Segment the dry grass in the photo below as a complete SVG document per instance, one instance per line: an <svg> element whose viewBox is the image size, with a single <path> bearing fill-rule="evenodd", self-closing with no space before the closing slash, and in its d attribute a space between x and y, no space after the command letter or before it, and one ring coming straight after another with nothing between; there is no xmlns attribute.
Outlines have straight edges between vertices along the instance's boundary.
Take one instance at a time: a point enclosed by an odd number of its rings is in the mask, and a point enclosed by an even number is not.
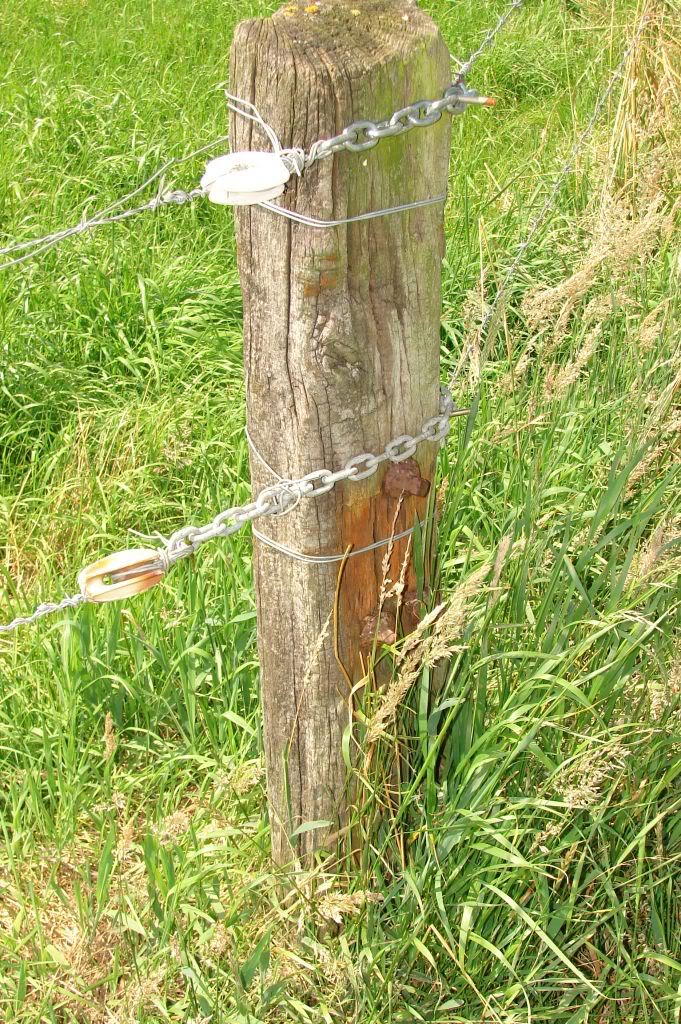
<svg viewBox="0 0 681 1024"><path fill-rule="evenodd" d="M681 523L663 521L656 528L650 537L642 544L633 561L628 578L634 585L649 584L654 574L664 571L668 574L671 560L681 568L681 552L678 548L681 544Z"/></svg>
<svg viewBox="0 0 681 1024"><path fill-rule="evenodd" d="M317 902L316 911L321 921L331 921L341 926L347 917L357 916L367 905L380 902L384 899L380 893L362 890L357 890L351 893L340 891L336 888L331 888L322 895Z"/></svg>
<svg viewBox="0 0 681 1024"><path fill-rule="evenodd" d="M660 426L653 435L654 441L649 441L650 446L647 452L636 465L629 477L626 494L629 499L635 495L641 482L645 480L653 470L658 470L665 458L678 459L679 443L681 432L681 413L673 413L668 421Z"/></svg>
<svg viewBox="0 0 681 1024"><path fill-rule="evenodd" d="M442 459L447 478L439 487L439 578L419 581L419 611L439 592L443 602L405 639L391 623L392 651L376 651L344 738L354 803L352 825L314 864L281 870L270 863L248 540L244 535L171 575L160 591L125 610L84 608L64 627L25 635L2 654L0 811L5 837L0 886L0 1017L25 1024L208 1024L209 1018L302 1024L420 1020L510 1022L638 1019L667 1024L678 1010L677 893L681 672L671 636L678 613L678 488L670 472L678 461L678 284L679 52L665 4L603 120L601 136L558 198L559 215L526 254L503 315L504 342L491 330L493 364L485 370L479 330L493 282L478 260L503 269L514 258L523 214L541 196L584 120L637 11L585 3L526 8L518 27L476 71L503 99L487 130L477 112L456 122L464 174L454 173L444 293L452 332L443 341L444 372L451 371L460 334L472 359L466 388L485 384L476 420L457 422ZM31 361L19 392L1 395L6 476L2 498L3 564L17 583L59 593L85 551L123 542L127 526L157 528L205 517L247 489L242 426L240 370L239 303L225 220L197 207L82 242L0 293L10 362ZM17 23L17 66L9 75L9 181L35 180L60 217L72 213L74 195L55 196L56 178L114 190L146 149L145 126L158 123L157 152L168 151L170 123L187 149L213 117L214 69L224 63L225 23L206 7L187 13L169 3L160 18L134 5L43 28L35 0L25 0L35 26L12 8L2 31ZM490 10L438 7L454 49L481 37ZM422 554L411 542L400 565L386 559L381 600L399 609ZM108 60L123 38L135 61L95 68L91 94L58 107L106 39ZM302 658L309 676L332 639L331 616ZM4 213L21 228L36 215L34 198L15 195ZM74 151L73 105L93 146L112 139L108 153ZM618 473L643 440L650 445L641 462L618 495ZM53 362L33 358L38 336L56 344ZM48 170L39 163L48 139L64 143ZM111 103L146 60L146 79ZM491 168L506 194L489 205ZM48 119L31 148L36 108ZM77 32L78 46L54 47L55 39ZM116 181L97 178L112 158Z"/></svg>
<svg viewBox="0 0 681 1024"><path fill-rule="evenodd" d="M554 363L547 368L544 384L544 401L558 401L564 397L572 385L578 381L583 371L593 357L599 343L602 333L602 327L599 323L586 337L578 353L567 365L560 367Z"/></svg>
<svg viewBox="0 0 681 1024"><path fill-rule="evenodd" d="M570 809L587 809L601 803L605 795L604 791L625 768L629 752L627 748L615 741L599 745L595 743L565 765L552 780L552 788L563 803Z"/></svg>
<svg viewBox="0 0 681 1024"><path fill-rule="evenodd" d="M425 616L414 631L403 643L396 662L396 674L367 723L366 740L370 747L385 733L389 724L393 722L404 699L424 667L432 667L458 649L458 644L470 615L472 599L479 593L491 567L487 564L477 570L456 587L446 602L438 606Z"/></svg>

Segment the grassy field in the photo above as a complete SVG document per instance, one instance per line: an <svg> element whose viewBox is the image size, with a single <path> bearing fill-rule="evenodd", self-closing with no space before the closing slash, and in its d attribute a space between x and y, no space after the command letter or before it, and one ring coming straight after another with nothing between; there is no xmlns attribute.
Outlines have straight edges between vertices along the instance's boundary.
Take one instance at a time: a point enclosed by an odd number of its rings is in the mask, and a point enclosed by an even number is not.
<svg viewBox="0 0 681 1024"><path fill-rule="evenodd" d="M205 548L195 566L180 565L161 587L122 606L88 607L0 641L0 1019L9 1022L316 1022L678 1023L681 1018L681 633L680 625L681 245L678 169L681 159L680 8L663 0L647 3L650 25L514 284L487 364L477 358L475 325L631 35L642 9L627 0L529 0L470 82L500 98L495 112L473 112L455 122L444 275L443 376L470 343L474 352L456 386L462 402L480 393L478 415L459 422L441 458L440 553L446 620L393 682L402 703L368 739L355 771L362 862L289 873L287 895L269 858L248 534ZM230 215L200 202L80 237L0 278L0 619L75 590L76 572L94 557L132 544L129 529L166 534L248 496L239 292ZM254 2L16 0L0 21L0 245L74 222L92 196L107 202L129 190L169 156L186 153L224 131L226 59L233 26L241 17L268 11ZM467 56L501 7L491 2L432 0L429 6L456 56ZM442 690L431 688L435 641L450 660ZM202 170L199 159L179 168L173 184L190 189ZM394 789L394 751L412 770Z"/></svg>

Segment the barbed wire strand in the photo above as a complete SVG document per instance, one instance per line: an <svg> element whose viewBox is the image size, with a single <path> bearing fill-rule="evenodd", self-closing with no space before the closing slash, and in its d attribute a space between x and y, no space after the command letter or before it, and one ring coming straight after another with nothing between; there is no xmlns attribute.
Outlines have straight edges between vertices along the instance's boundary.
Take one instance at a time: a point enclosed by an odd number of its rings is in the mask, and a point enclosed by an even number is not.
<svg viewBox="0 0 681 1024"><path fill-rule="evenodd" d="M70 608L76 608L80 605L87 602L85 596L81 593L75 595L64 597L60 602L47 602L40 604L31 614L24 616L18 616L6 624L0 625L0 633L9 633L23 626L31 625L42 618Z"/></svg>
<svg viewBox="0 0 681 1024"><path fill-rule="evenodd" d="M191 202L204 195L204 189L196 188L189 191L175 190L163 193L163 184L165 176L170 169L183 164L229 141L227 135L223 135L183 156L171 158L158 168L136 188L115 200L100 210L87 217L84 211L78 223L38 238L30 239L0 248L0 256L5 256L22 251L22 256L15 257L0 264L0 271L19 265L47 251L68 238L84 233L94 228L128 219L146 211L153 210L165 205L180 205ZM145 203L125 210L118 209L125 203L133 199L152 185L156 180L160 183L156 196Z"/></svg>
<svg viewBox="0 0 681 1024"><path fill-rule="evenodd" d="M459 84L463 82L470 72L476 62L495 41L497 35L501 32L515 12L523 5L524 0L514 0L500 17L495 26L488 31L479 46L459 68L454 84Z"/></svg>
<svg viewBox="0 0 681 1024"><path fill-rule="evenodd" d="M156 197L141 205L110 216L95 215L63 231L39 240L37 246L19 256L0 264L0 271L14 267L35 258L69 238L100 226L111 224L126 220L146 211L155 210L165 205L180 205L191 202L205 195L203 188L197 188L188 192L181 190L174 190Z"/></svg>

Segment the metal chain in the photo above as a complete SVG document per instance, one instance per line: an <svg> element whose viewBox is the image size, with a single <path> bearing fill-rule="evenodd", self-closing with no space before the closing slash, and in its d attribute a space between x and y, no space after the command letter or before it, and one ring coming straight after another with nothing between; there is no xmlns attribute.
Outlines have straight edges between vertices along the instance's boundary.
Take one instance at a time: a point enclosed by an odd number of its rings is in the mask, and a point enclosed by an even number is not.
<svg viewBox="0 0 681 1024"><path fill-rule="evenodd" d="M401 135L415 128L431 126L440 120L444 112L453 115L463 114L469 104L492 105L493 101L470 90L462 82L457 81L446 88L439 99L418 101L394 112L389 118L377 121L359 120L349 125L337 136L315 142L305 157L305 167L309 167L317 161L331 156L340 151L363 152L376 146L380 140Z"/></svg>
<svg viewBox="0 0 681 1024"><path fill-rule="evenodd" d="M400 462L414 456L421 442L441 442L448 433L453 417L467 414L468 410L457 409L447 388L441 388L439 414L425 421L416 435L399 435L387 443L381 453L361 453L348 460L340 470L316 469L297 479L282 479L264 488L252 502L223 511L204 527L187 526L172 535L164 549L168 565L194 554L200 546L208 541L237 532L248 522L263 517L284 515L305 498L319 497L330 492L339 483L345 481L359 482L375 474L380 466L387 461Z"/></svg>
<svg viewBox="0 0 681 1024"><path fill-rule="evenodd" d="M305 156L305 166L309 167L315 162L341 151L360 152L373 148L382 139L398 136L410 131L414 128L430 126L439 121L445 112L454 116L463 114L469 104L492 105L493 101L466 87L465 79L480 56L490 47L516 10L523 4L525 0L514 0L485 36L479 46L461 66L454 82L446 88L440 99L418 101L393 113L390 117L379 121L359 120L349 125L337 136L316 142Z"/></svg>
<svg viewBox="0 0 681 1024"><path fill-rule="evenodd" d="M425 421L416 435L399 435L388 442L381 453L361 453L348 460L340 470L315 469L299 479L281 480L263 489L252 502L221 511L211 522L201 527L190 525L175 532L156 553L150 551L150 558L143 565L137 564L127 572L124 567L108 574L118 583L155 573L165 573L177 562L193 555L204 543L232 535L240 530L248 523L263 517L283 515L290 511L304 498L316 498L328 493L341 481L359 482L375 474L384 462L400 462L412 457L423 442L439 443L446 437L453 418L467 414L469 410L456 408L449 390L441 387L439 414ZM0 633L7 633L45 616L88 601L88 594L83 590L80 594L64 598L61 602L41 604L32 615L17 618L5 625L0 625Z"/></svg>

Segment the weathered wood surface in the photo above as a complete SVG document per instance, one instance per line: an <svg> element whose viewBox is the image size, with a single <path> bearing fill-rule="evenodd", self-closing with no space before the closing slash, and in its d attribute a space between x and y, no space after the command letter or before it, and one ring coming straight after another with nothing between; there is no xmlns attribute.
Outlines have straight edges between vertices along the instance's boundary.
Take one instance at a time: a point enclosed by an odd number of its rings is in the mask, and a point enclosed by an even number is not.
<svg viewBox="0 0 681 1024"><path fill-rule="evenodd" d="M418 432L423 421L438 412L443 207L438 205L333 229L313 230L254 207L236 211L238 262L244 298L244 331L248 429L258 449L280 476L297 477L317 468L337 469L359 452L380 452L395 435ZM255 541L254 563L269 799L275 860L282 863L307 856L325 840L326 829L306 832L291 843L287 837L303 822L325 820L342 825L347 812L346 771L340 744L351 715L348 680L361 678L360 636L372 628L382 577L383 548L346 561L338 606L338 648L345 672L334 655L332 616L339 566L302 564ZM269 19L243 21L236 30L231 51L230 90L255 105L285 146L309 147L315 140L335 135L353 120L383 118L412 101L439 96L450 80L448 49L433 22L410 0L326 0L318 5L288 5ZM384 141L366 153L344 153L319 162L290 187L281 201L303 214L337 219L446 192L451 125L447 115L437 125ZM306 501L285 518L261 520L260 529L292 548L315 554L343 552L351 543L356 549L389 535L403 482L385 468L362 483L344 483L326 496ZM394 531L403 530L424 512L437 449L430 443L419 448L415 495L405 494ZM231 117L232 149L268 149L267 140L250 121ZM273 480L261 464L251 457L254 493ZM406 540L395 545L390 575L395 580L405 553Z"/></svg>

